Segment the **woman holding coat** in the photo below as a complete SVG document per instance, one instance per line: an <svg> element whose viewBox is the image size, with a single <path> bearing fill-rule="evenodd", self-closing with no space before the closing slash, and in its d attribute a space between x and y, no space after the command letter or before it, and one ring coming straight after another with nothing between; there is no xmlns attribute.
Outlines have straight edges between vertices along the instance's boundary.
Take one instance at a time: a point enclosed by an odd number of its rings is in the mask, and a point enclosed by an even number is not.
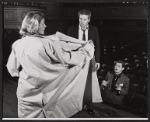
<svg viewBox="0 0 150 122"><path fill-rule="evenodd" d="M18 117L25 118L35 118L39 117L43 118L48 117L53 118L53 117L57 118L62 117L69 117L73 115L82 109L82 100L84 89L86 79L81 76L87 75L89 63L88 63L91 58L88 53L94 52L93 42L84 43L78 50L74 51L65 51L59 44L59 38L54 35L48 37L44 36L44 32L46 27L45 23L44 14L38 11L32 11L27 14L23 20L20 31L22 38L14 42L12 46L12 50L7 63L7 68L10 74L14 77L19 77L18 84L17 92L18 104Z"/></svg>

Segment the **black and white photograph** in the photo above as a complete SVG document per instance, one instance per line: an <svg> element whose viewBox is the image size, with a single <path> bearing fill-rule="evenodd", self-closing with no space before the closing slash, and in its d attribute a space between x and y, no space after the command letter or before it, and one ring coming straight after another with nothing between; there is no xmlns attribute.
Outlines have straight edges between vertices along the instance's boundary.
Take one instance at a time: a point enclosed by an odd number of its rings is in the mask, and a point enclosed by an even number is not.
<svg viewBox="0 0 150 122"><path fill-rule="evenodd" d="M21 1L2 1L2 29L1 33L2 37L1 48L2 53L1 74L1 82L2 88L1 92L2 120L148 120L149 116L148 93L148 0L122 0L118 1L108 0L97 0L93 1L88 0L66 1L38 1L34 2L30 1L25 2Z"/></svg>

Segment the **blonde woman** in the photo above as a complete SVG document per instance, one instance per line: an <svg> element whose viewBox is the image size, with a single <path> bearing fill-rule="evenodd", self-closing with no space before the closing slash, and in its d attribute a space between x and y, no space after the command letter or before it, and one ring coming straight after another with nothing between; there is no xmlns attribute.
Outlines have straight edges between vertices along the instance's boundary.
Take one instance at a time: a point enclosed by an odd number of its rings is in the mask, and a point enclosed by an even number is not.
<svg viewBox="0 0 150 122"><path fill-rule="evenodd" d="M22 38L13 43L12 47L12 51L8 59L7 68L10 74L14 77L16 76L19 77L17 92L18 104L18 117L25 118L32 118L43 117L41 118L50 117L69 117L76 113L82 109L82 102L84 90L85 83L86 79L81 76L87 75L88 69L88 64L86 67L86 63L88 60L88 55L89 51L94 50L92 41L87 43L79 49L75 51L66 51L61 48L58 44L59 38L48 39L44 37L44 32L46 27L44 15L42 12L36 11L32 11L27 14L23 20L22 25L20 31Z"/></svg>

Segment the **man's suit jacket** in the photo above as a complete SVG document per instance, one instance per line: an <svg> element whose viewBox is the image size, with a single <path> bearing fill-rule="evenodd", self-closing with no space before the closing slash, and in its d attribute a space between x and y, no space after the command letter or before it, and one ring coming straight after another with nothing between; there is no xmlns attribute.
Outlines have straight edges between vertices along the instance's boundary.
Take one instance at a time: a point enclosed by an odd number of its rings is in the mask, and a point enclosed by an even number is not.
<svg viewBox="0 0 150 122"><path fill-rule="evenodd" d="M108 84L106 88L105 87L103 91L102 89L102 97L104 101L107 100L105 101L111 102L117 104L122 104L122 101L124 97L128 92L129 86L129 81L130 81L128 77L124 74L122 72L122 74L118 79L116 83L117 85L122 84L123 84L120 94L119 95L117 90L115 91L111 91L111 87L113 79L114 73L112 72L108 72L106 76L106 81L108 81Z"/></svg>
<svg viewBox="0 0 150 122"><path fill-rule="evenodd" d="M121 74L120 79L119 77L116 83L116 85L123 84L123 86L121 90L121 94L120 92L121 95L126 95L128 93L129 83L129 79L126 75L122 73L122 76ZM113 79L114 73L108 72L106 76L106 81L108 81L108 87L107 85L108 90L111 90L112 81Z"/></svg>
<svg viewBox="0 0 150 122"><path fill-rule="evenodd" d="M100 43L98 29L94 26L93 25L89 25L88 38L88 40L92 40L95 46L95 56L96 62L99 62L100 64ZM78 33L79 27L77 26L71 26L68 31L68 35L75 38L78 38L78 35L79 31Z"/></svg>

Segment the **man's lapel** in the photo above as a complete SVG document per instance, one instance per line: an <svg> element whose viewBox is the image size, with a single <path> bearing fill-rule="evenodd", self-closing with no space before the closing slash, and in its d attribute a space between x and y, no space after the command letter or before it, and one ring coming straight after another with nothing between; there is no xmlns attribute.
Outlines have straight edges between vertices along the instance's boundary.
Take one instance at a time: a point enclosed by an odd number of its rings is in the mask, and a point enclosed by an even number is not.
<svg viewBox="0 0 150 122"><path fill-rule="evenodd" d="M117 81L118 86L119 84L123 83L123 73Z"/></svg>
<svg viewBox="0 0 150 122"><path fill-rule="evenodd" d="M90 26L89 24L88 36L88 40L91 40L92 38L92 33L94 33L90 31L92 31ZM93 41L93 40L92 39L92 41Z"/></svg>

